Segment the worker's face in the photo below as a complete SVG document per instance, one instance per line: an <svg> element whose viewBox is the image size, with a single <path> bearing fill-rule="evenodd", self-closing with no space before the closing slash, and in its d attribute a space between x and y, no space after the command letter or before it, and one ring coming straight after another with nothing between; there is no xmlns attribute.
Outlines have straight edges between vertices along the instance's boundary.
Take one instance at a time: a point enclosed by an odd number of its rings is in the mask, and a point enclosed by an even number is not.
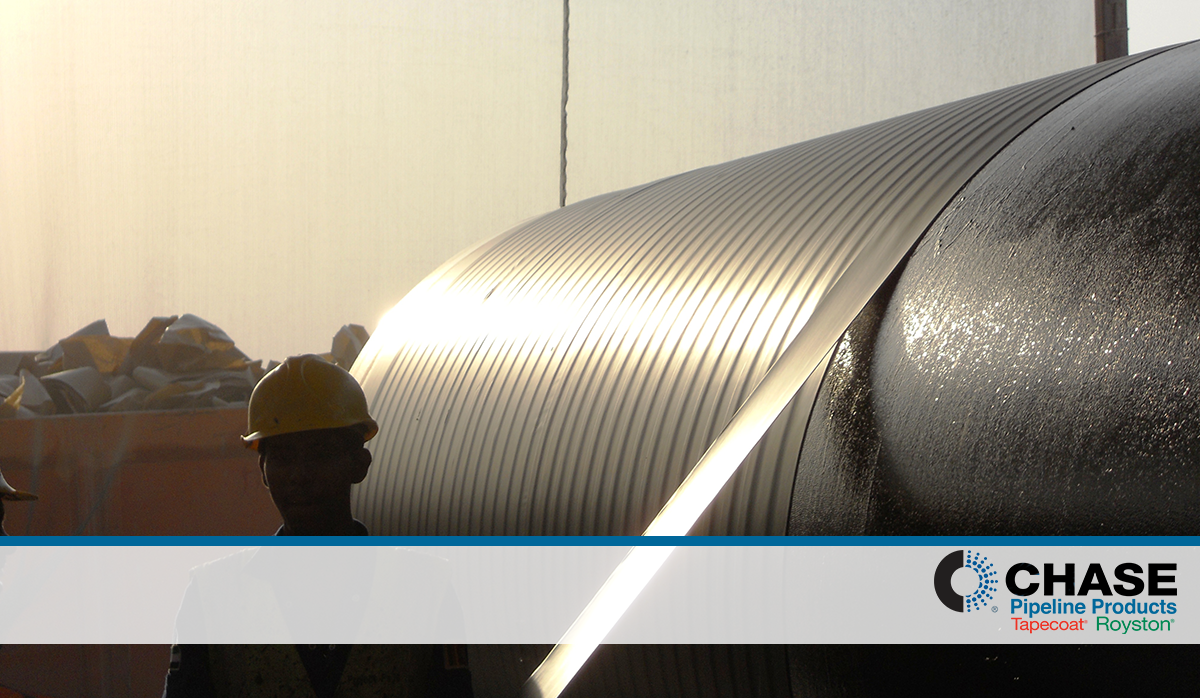
<svg viewBox="0 0 1200 698"><path fill-rule="evenodd" d="M370 453L333 430L316 430L271 437L259 462L263 480L290 533L298 535L336 535L344 532L342 527L350 518L350 487L364 479L371 461Z"/></svg>

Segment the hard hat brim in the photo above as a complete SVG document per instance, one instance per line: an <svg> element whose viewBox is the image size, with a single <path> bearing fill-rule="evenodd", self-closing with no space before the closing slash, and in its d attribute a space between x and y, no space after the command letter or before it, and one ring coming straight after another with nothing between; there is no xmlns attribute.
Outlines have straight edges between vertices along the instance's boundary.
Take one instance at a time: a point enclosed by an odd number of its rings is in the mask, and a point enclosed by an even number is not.
<svg viewBox="0 0 1200 698"><path fill-rule="evenodd" d="M36 501L39 497L33 494L15 489L7 483L2 474L0 474L0 499L11 501Z"/></svg>
<svg viewBox="0 0 1200 698"><path fill-rule="evenodd" d="M0 499L11 501L36 501L40 498L34 494L14 489L10 492L0 492Z"/></svg>
<svg viewBox="0 0 1200 698"><path fill-rule="evenodd" d="M295 432L288 430L282 430L277 433L271 433L264 430L260 430L240 437L246 448L257 451L259 441L265 438L282 435ZM378 423L373 419L367 419L367 420L346 425L346 427L351 427L361 425L365 426L366 430L363 434L363 439L364 443L369 441L377 435L379 431ZM345 428L343 427L328 427L331 428Z"/></svg>

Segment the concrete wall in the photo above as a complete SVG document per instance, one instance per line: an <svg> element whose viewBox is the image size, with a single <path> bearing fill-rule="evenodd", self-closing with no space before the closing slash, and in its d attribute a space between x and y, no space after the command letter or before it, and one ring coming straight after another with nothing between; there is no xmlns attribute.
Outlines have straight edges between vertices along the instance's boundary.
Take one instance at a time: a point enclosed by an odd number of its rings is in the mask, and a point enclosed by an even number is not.
<svg viewBox="0 0 1200 698"><path fill-rule="evenodd" d="M132 336L150 316L193 312L223 327L253 359L327 350L331 335L347 321L372 327L418 280L458 250L558 205L563 3L546 0L403 2L268 2L116 0L102 3L9 0L0 11L0 350L40 349L101 316L115 334ZM1091 63L1094 59L1092 3L1088 0L885 2L706 0L652 3L573 0L571 9L567 202Z"/></svg>

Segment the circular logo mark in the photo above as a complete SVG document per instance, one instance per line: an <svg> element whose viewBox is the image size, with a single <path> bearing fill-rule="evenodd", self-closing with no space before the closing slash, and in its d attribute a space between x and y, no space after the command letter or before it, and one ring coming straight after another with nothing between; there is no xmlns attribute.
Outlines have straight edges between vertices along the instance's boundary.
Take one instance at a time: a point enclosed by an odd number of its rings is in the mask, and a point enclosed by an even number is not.
<svg viewBox="0 0 1200 698"><path fill-rule="evenodd" d="M987 607L997 589L997 574L993 566L986 557L977 552L957 550L944 557L937 566L934 576L934 588L941 602L949 609L958 612L965 612L977 611ZM952 584L952 578L957 570L965 568L972 570L976 577L976 587L965 596L956 592Z"/></svg>

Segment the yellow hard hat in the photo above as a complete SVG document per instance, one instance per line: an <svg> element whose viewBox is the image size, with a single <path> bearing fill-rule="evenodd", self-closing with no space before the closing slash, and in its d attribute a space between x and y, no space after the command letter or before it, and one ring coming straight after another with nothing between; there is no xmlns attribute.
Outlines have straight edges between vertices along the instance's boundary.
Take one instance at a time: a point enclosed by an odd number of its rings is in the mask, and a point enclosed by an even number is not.
<svg viewBox="0 0 1200 698"><path fill-rule="evenodd" d="M365 396L357 381L345 370L314 355L304 355L289 358L265 375L253 390L248 407L248 433L242 438L248 447L257 450L257 442L262 438L303 431L365 425L364 442L378 434L378 424L369 416Z"/></svg>
<svg viewBox="0 0 1200 698"><path fill-rule="evenodd" d="M8 484L5 480L2 473L0 473L0 499L14 501L34 501L38 499L37 495L15 489Z"/></svg>

